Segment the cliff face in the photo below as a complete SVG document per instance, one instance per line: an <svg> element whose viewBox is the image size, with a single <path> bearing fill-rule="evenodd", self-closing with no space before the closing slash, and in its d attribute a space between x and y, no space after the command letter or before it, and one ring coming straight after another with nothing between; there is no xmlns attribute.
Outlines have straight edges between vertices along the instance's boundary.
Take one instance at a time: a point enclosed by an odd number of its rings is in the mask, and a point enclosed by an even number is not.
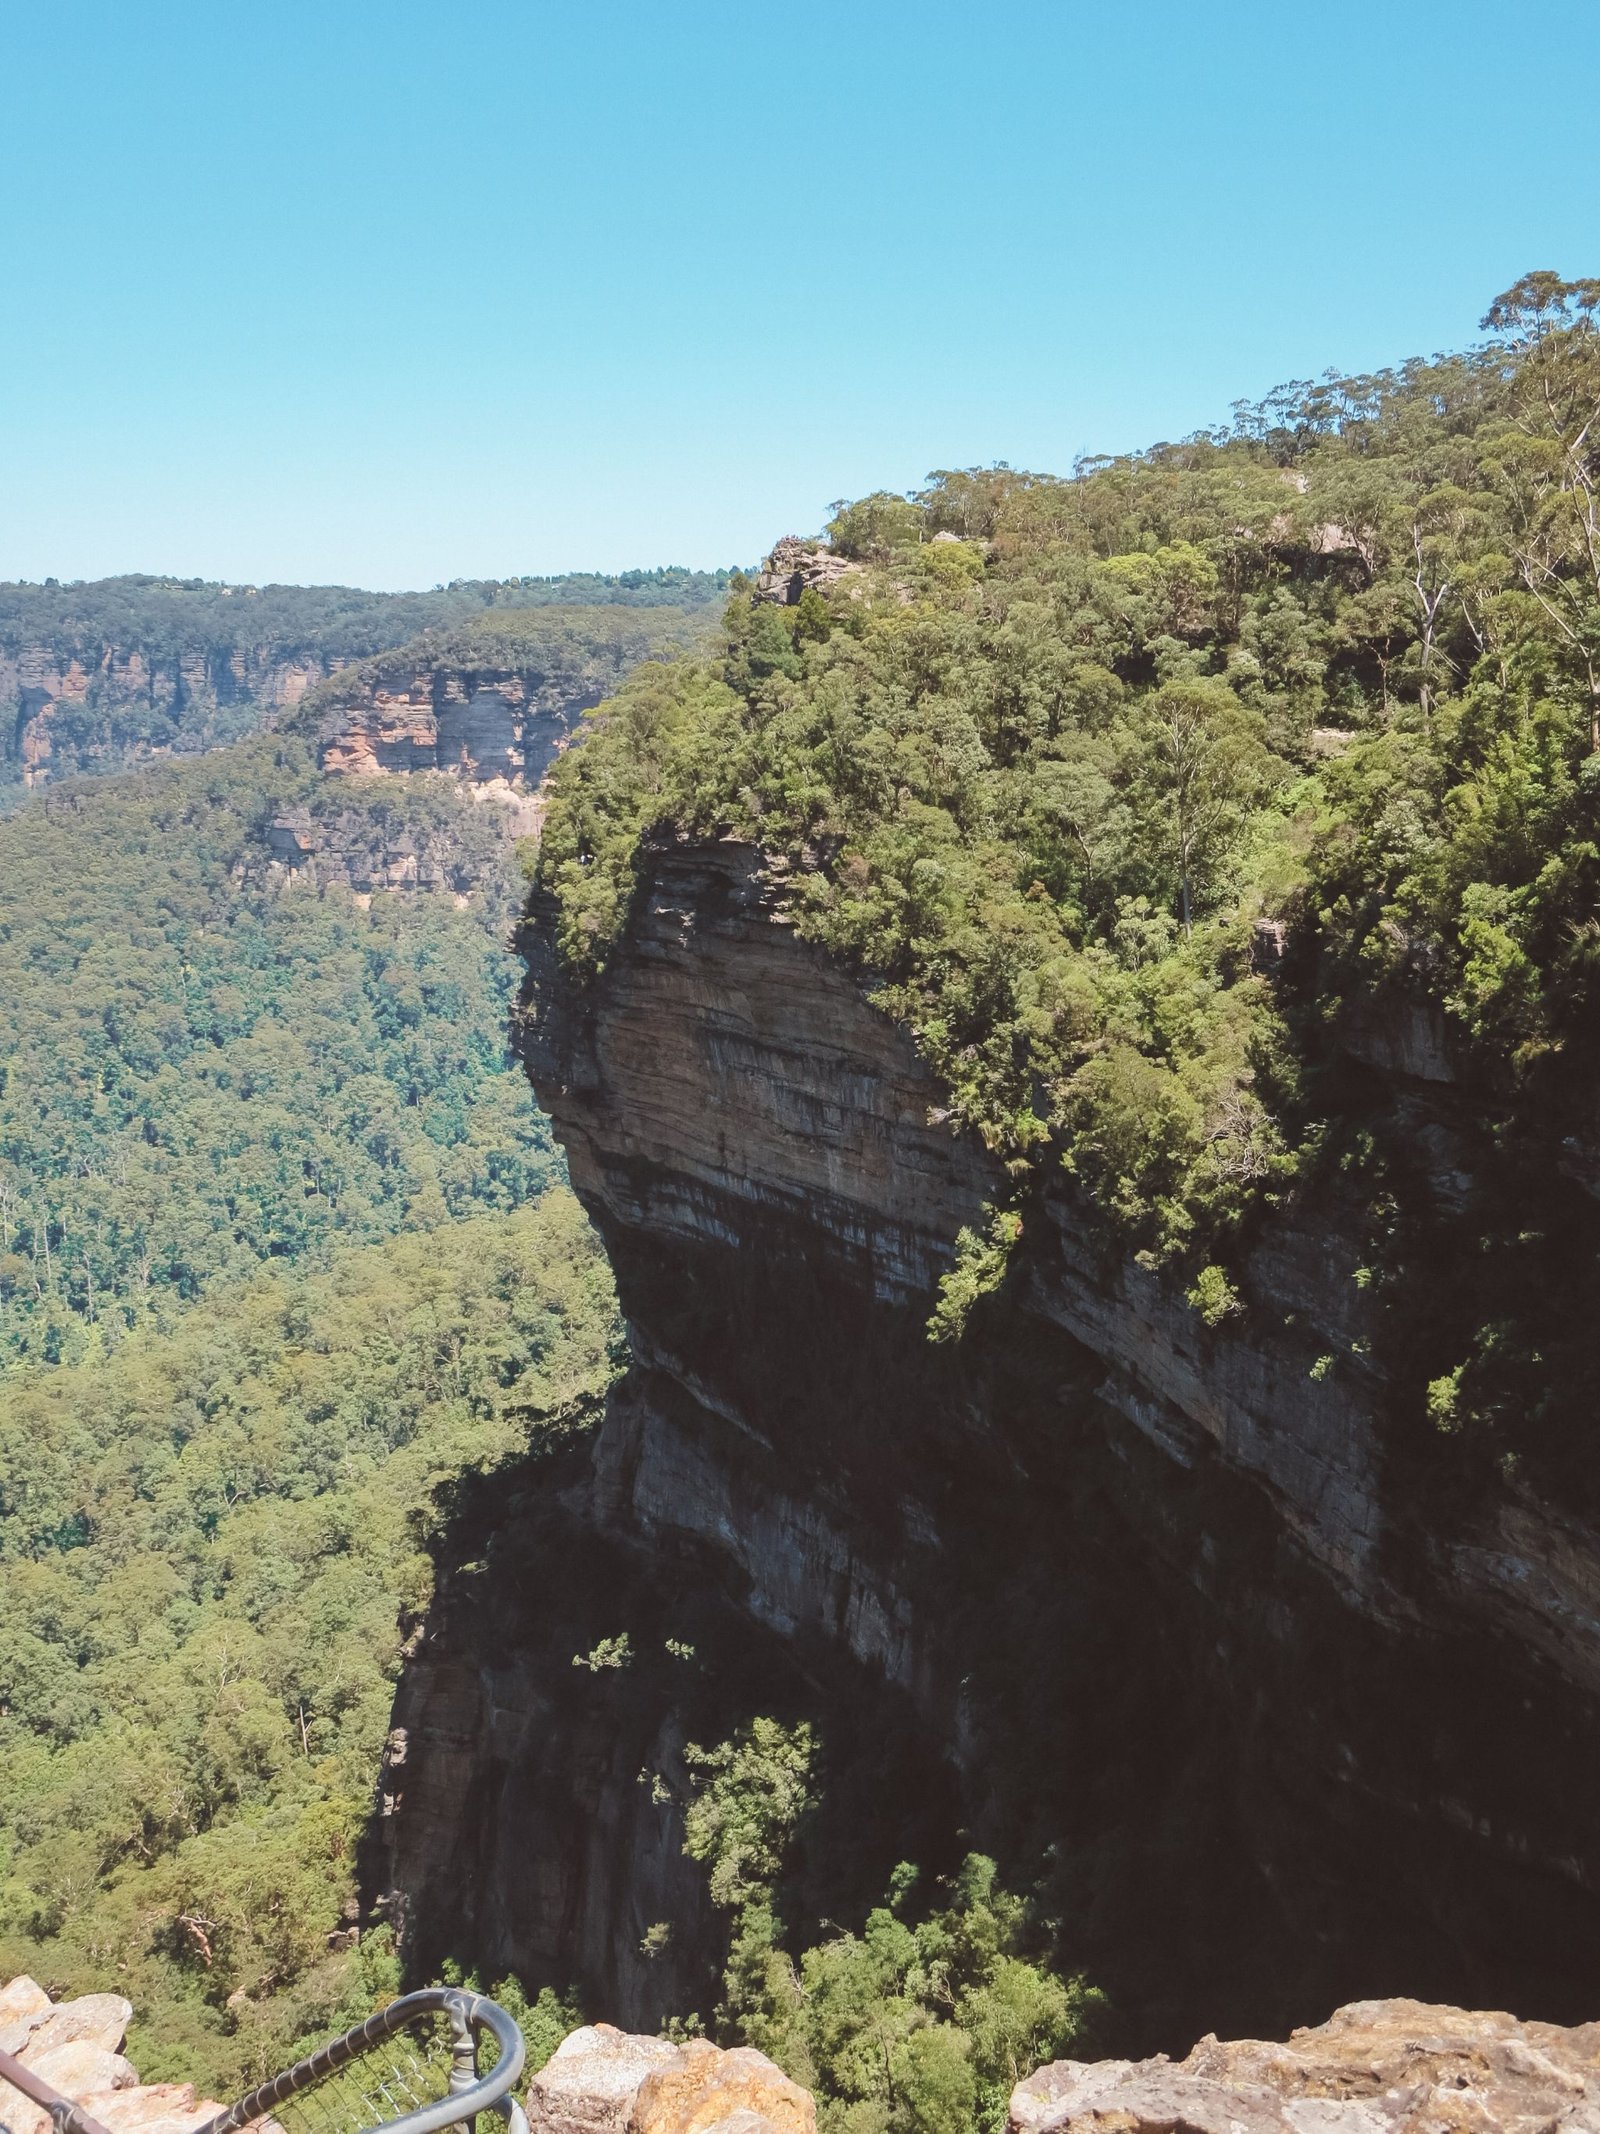
<svg viewBox="0 0 1600 2134"><path fill-rule="evenodd" d="M1050 1188L1020 1264L957 1348L930 1348L923 1324L954 1239L999 1185L985 1151L951 1133L910 1042L784 920L784 890L747 847L663 851L603 980L580 995L555 966L540 912L528 931L527 1061L615 1267L635 1360L589 1451L464 1513L455 1555L483 1568L447 1578L401 1688L384 1866L419 1952L470 1940L483 1961L583 1984L593 2006L629 2023L709 2002L720 1945L698 1872L681 1859L684 1740L710 1740L758 1710L813 1717L825 1743L826 1802L792 1901L812 1921L859 1913L901 1856L936 1869L973 1844L1048 1893L1061 1955L1110 1989L1128 2047L1185 2047L1206 2028L1273 2034L1343 1999L1403 1991L1565 2020L1591 2011L1600 1982L1600 1830L1589 1795L1600 1738L1600 1542L1514 1485L1453 1504L1420 1492L1386 1432L1383 1350L1358 1273L1354 1218L1333 1195L1266 1230L1246 1272L1246 1311L1211 1330L1171 1289L1092 1250L1066 1188ZM1368 1018L1352 1026L1375 1103L1401 1119L1448 1212L1468 1139L1425 1033ZM573 1661L626 1630L635 1664L596 1672ZM635 1953L654 1921L673 1928L664 1954Z"/></svg>
<svg viewBox="0 0 1600 2134"><path fill-rule="evenodd" d="M197 647L164 655L109 642L83 657L38 642L0 648L0 704L9 708L10 731L2 737L26 787L43 784L49 777L215 745L293 705L341 663L311 651L292 653Z"/></svg>
<svg viewBox="0 0 1600 2134"><path fill-rule="evenodd" d="M567 684L524 670L489 667L439 667L423 661L409 670L368 678L342 692L323 720L320 738L322 767L335 774L367 775L418 770L446 770L477 780L503 779L537 786L580 715L600 699L602 687Z"/></svg>

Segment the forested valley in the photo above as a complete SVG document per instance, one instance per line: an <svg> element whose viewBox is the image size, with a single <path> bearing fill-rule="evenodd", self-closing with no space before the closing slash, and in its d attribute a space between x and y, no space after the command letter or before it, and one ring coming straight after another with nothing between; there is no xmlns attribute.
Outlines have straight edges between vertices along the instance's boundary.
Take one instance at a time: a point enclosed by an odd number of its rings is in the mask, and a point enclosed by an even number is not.
<svg viewBox="0 0 1600 2134"><path fill-rule="evenodd" d="M459 1476L580 1426L616 1364L611 1282L505 1040L518 869L502 815L447 780L324 782L304 742L262 736L193 763L50 789L0 826L0 1969L31 1971L67 1991L115 1985L137 2003L143 2069L235 2088L396 1987L388 1936L348 1933L356 1862L405 1633L428 1597L430 1524ZM470 895L324 892L271 867L265 826L293 805L367 817L378 840L407 830L447 840L475 885Z"/></svg>
<svg viewBox="0 0 1600 2134"><path fill-rule="evenodd" d="M959 1345L1024 1249L1046 1169L1071 1179L1096 1250L1165 1284L1209 1334L1248 1314L1247 1252L1269 1212L1328 1180L1360 1207L1367 1255L1356 1277L1387 1309L1398 1444L1423 1499L1522 1477L1575 1511L1594 1510L1592 1262L1537 1202L1528 1151L1581 1168L1600 932L1600 284L1530 275L1490 307L1483 346L1373 375L1294 383L1212 432L1051 476L1002 467L936 472L920 490L837 505L815 581L791 597L740 573L562 581L569 604L682 608L558 762L535 874L573 987L596 986L625 936L648 854L679 838L736 836L777 861L795 921L910 1031L962 1126L1000 1159L1006 1187L961 1240L927 1332ZM447 779L369 780L338 804L427 826L471 855L470 895L355 895L273 871L264 834L275 817L329 805L306 716L189 761L44 786L0 828L0 1963L74 1992L115 1981L138 2005L141 2069L234 2088L397 1987L388 1929L356 1915L356 1862L405 1643L430 1595L430 1547L460 1485L584 1430L623 1359L611 1279L506 1041L517 972L506 944L523 882L494 814ZM906 1863L878 1905L801 1951L785 1936L784 1860L813 1803L816 1743L759 1716L728 1742L689 1744L688 1842L730 1927L722 2004L680 2014L761 2045L818 2088L836 2134L997 2126L1017 2068L1093 2037L1094 1987L1047 1964L1041 1907L978 1854L936 1888ZM1330 1040L1353 999L1404 997L1475 1078L1495 1156L1468 1241L1432 1222L1404 1138L1367 1130L1358 1076ZM245 592L287 644L368 660L426 628L453 655L523 631L556 596L519 581L394 598ZM0 598L0 626L71 653L188 600L232 617L225 590L144 580ZM571 2019L563 1978L503 1982L537 2042ZM571 1660L595 1673L627 1666L626 1637ZM590 626L573 622L563 656L592 680ZM1313 1376L1365 1366L1328 1352Z"/></svg>

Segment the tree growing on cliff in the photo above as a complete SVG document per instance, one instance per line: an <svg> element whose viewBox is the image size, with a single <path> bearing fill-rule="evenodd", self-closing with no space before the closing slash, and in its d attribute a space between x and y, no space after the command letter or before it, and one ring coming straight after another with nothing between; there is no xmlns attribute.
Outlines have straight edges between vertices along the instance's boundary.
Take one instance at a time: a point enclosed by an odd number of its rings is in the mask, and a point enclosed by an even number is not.
<svg viewBox="0 0 1600 2134"><path fill-rule="evenodd" d="M860 1932L837 1932L795 1957L786 1947L780 1911L780 1884L815 1797L817 1742L808 1724L787 1728L763 1716L711 1751L693 1747L685 1755L698 1787L686 1815L685 1851L708 1868L710 1895L731 1916L730 1953L717 2025L729 2039L754 2045L818 2095L824 2134L966 2134L975 2126L994 2134L1003 2124L1011 2088L1024 2073L1083 2039L1099 1999L1080 1979L1063 1980L1026 1958L1028 1907L1000 1886L993 1861L972 1854L955 1877L919 1905L919 1874L910 1864L896 1868L887 1902L871 1912Z"/></svg>

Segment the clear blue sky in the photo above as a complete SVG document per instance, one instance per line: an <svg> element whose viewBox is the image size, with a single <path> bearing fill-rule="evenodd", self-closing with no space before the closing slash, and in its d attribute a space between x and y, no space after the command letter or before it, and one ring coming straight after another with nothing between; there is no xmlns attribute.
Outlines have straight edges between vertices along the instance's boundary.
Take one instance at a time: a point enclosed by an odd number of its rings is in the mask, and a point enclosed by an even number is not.
<svg viewBox="0 0 1600 2134"><path fill-rule="evenodd" d="M750 559L784 531L817 528L832 497L916 484L932 466L994 461L1065 470L1076 454L1184 434L1286 377L1368 367L1470 340L1488 299L1527 267L1600 273L1600 192L1590 123L1600 88L1600 8L1585 0L1101 4L868 0L806 7L625 0L270 0L13 0L0 19L5 118L0 134L0 576L82 576L135 568L234 578L424 585L458 576Z"/></svg>

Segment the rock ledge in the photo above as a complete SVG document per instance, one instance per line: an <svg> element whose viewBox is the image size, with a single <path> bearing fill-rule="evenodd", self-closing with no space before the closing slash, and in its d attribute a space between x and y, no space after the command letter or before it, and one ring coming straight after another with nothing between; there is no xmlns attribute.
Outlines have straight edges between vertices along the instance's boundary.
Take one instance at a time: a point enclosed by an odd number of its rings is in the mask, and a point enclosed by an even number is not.
<svg viewBox="0 0 1600 2134"><path fill-rule="evenodd" d="M1347 2004L1320 2027L1296 2030L1287 2044L1204 2038L1184 2060L1054 2062L1025 2080L1012 2093L1008 2134L1264 2134L1530 2134L1558 2128L1600 2134L1600 2023L1572 2028L1398 1999Z"/></svg>

